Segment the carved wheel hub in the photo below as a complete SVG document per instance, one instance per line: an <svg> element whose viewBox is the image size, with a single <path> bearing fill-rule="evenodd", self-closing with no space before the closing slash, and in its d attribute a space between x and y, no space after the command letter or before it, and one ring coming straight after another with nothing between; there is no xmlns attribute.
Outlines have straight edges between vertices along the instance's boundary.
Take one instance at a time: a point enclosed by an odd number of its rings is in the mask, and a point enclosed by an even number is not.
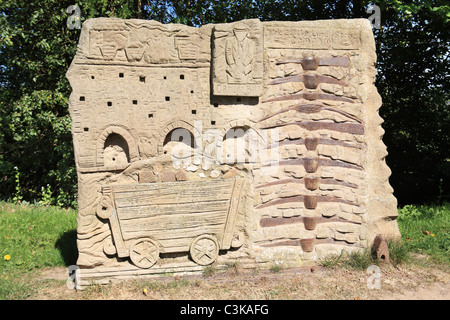
<svg viewBox="0 0 450 320"><path fill-rule="evenodd" d="M193 241L191 245L190 252L191 257L197 264L202 265L208 265L214 262L217 258L219 249L217 241L214 236L207 235L203 235L198 237Z"/></svg>
<svg viewBox="0 0 450 320"><path fill-rule="evenodd" d="M139 240L132 245L130 251L130 258L133 263L137 266L144 269L149 268L154 265L157 261L159 257L159 248L156 242L150 239L143 239Z"/></svg>

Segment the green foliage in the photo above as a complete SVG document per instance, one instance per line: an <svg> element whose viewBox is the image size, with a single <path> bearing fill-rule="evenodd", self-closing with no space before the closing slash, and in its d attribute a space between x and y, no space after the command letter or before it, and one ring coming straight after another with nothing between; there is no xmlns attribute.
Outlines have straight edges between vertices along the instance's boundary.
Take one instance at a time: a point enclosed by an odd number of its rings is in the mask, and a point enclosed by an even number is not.
<svg viewBox="0 0 450 320"><path fill-rule="evenodd" d="M212 23L230 22L248 18L258 18L262 20L296 21L317 19L368 18L367 7L372 2L380 7L382 28L374 31L378 57L378 69L377 86L383 99L383 107L380 111L384 121L385 134L384 139L389 151L387 161L393 173L390 180L400 204L449 199L450 191L450 145L449 38L448 27L450 12L448 1L440 0L383 1L355 0L294 1L290 0L244 0L222 1L200 0L179 1L171 0L126 1L122 0L85 0L76 2L81 9L81 22L97 17L108 17L152 19L165 23L181 23L196 26ZM0 7L0 198L31 201L42 200L41 187L49 185L46 195L51 194L51 203L63 206L76 206L76 175L67 102L71 90L65 75L75 54L80 30L69 30L66 25L69 15L65 10L75 2L50 0L41 1L3 0ZM20 185L16 180L20 175Z"/></svg>
<svg viewBox="0 0 450 320"><path fill-rule="evenodd" d="M28 201L39 200L65 207L76 206L77 186L71 131L71 121L68 112L68 99L71 89L65 75L75 54L80 30L69 30L66 25L66 20L70 15L65 12L73 1L15 1L7 0L0 3L0 192L0 198L9 199L13 197L17 203L24 198ZM110 16L125 18L138 17L141 10L138 5L142 1L108 1L82 1L77 3L82 10L82 22L91 17ZM45 188L45 200L41 199L43 186L51 186ZM17 180L20 175L20 185Z"/></svg>
<svg viewBox="0 0 450 320"><path fill-rule="evenodd" d="M16 204L21 202L23 197L21 192L20 181L20 173L17 168L16 166L15 169L15 180L16 184L15 191L16 191L14 196L12 200Z"/></svg>
<svg viewBox="0 0 450 320"><path fill-rule="evenodd" d="M389 250L389 259L392 264L396 266L402 264L409 263L411 260L411 253L408 247L409 246L404 245L401 240L387 240L387 242Z"/></svg>
<svg viewBox="0 0 450 320"><path fill-rule="evenodd" d="M76 263L77 256L76 241L76 211L50 206L15 204L0 202L0 299L26 299L32 292L35 281L36 271L41 270L45 267L68 266ZM437 206L405 206L399 210L399 225L402 236L402 241L388 241L391 262L395 265L414 261L410 256L410 252L430 254L431 259L445 266L450 265L450 237L449 233L450 225L450 203ZM321 261L322 265L329 268L344 267L359 270L366 270L369 265L379 263L369 250L363 250L358 252L350 253L342 251L340 255L327 257ZM176 289L186 286L186 281L182 279L168 282L139 281L138 287L151 289ZM212 265L205 269L204 276L211 275L217 271ZM274 273L281 271L282 267L278 264L274 264L270 269ZM109 287L94 287L105 291ZM9 259L5 259L5 255L9 255ZM235 264L228 266L235 268Z"/></svg>
<svg viewBox="0 0 450 320"><path fill-rule="evenodd" d="M353 269L358 270L366 270L370 265L374 265L378 264L378 260L374 256L371 250L368 247L368 249L357 251L353 251L349 253L345 260L345 265Z"/></svg>
<svg viewBox="0 0 450 320"><path fill-rule="evenodd" d="M450 22L450 6L446 0L416 0L410 1L390 0L384 1L385 6L394 8L395 11L401 14L400 17L405 18L410 18L414 15L418 14L424 10L429 11L439 16L446 23Z"/></svg>
<svg viewBox="0 0 450 320"><path fill-rule="evenodd" d="M441 13L446 10L443 1L412 1L407 4L399 1L388 1L381 11L383 28L375 32L378 58L378 68L377 87L383 99L383 106L380 110L380 114L385 120L384 126L385 132L384 141L388 148L387 162L392 171L391 181L400 205L444 200L450 193L450 172L449 168L450 150L450 114L448 104L450 100L449 66L448 62L450 41L448 31L448 21Z"/></svg>
<svg viewBox="0 0 450 320"><path fill-rule="evenodd" d="M204 267L202 272L203 276L208 277L214 275L217 271L217 270L214 265L209 265Z"/></svg>
<svg viewBox="0 0 450 320"><path fill-rule="evenodd" d="M69 32L65 26L66 17L64 4L59 1L47 1L44 6L41 2L15 1L3 1L0 6L0 65L2 69L0 80L0 178L0 197L5 199L10 197L14 189L17 197L17 182L13 180L17 170L20 174L20 194L24 199L31 200L40 198L41 187L48 184L55 188L61 188L73 196L65 205L71 205L70 201L74 201L76 194L76 176L74 165L70 129L70 120L67 109L67 103L70 90L65 73L74 55L79 32Z"/></svg>
<svg viewBox="0 0 450 320"><path fill-rule="evenodd" d="M416 253L427 254L434 261L448 265L450 262L450 203L445 203L442 205L407 205L399 209L398 223L401 234L401 240L388 240L389 254L390 262L395 265L406 263L414 262L410 253ZM324 258L319 262L323 266L332 268L339 266L363 270L372 264L378 264L376 257L370 250L363 250L349 253L343 252L338 256L335 255Z"/></svg>
<svg viewBox="0 0 450 320"><path fill-rule="evenodd" d="M48 184L46 188L43 187L41 188L42 192L42 197L40 201L39 200L39 204L43 206L47 206L51 205L52 201L52 194L50 186Z"/></svg>
<svg viewBox="0 0 450 320"><path fill-rule="evenodd" d="M441 205L406 205L398 209L399 214L398 221L424 220L429 219L440 219L450 213L450 204L448 203Z"/></svg>
<svg viewBox="0 0 450 320"><path fill-rule="evenodd" d="M402 244L407 247L410 252L429 254L436 261L450 263L450 203L445 203L442 205L407 205L399 209L399 228L402 235Z"/></svg>

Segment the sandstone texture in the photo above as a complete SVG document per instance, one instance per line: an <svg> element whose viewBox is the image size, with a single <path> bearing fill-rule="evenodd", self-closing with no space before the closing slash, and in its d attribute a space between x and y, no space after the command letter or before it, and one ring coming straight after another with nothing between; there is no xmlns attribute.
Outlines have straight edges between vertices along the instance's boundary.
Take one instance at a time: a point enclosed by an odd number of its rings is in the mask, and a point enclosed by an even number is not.
<svg viewBox="0 0 450 320"><path fill-rule="evenodd" d="M365 19L291 22L261 22L255 19L226 24L208 25L198 28L152 21L100 18L84 21L76 55L67 73L72 89L69 101L78 181L78 261L85 283L113 277L152 276L168 272L200 272L206 265L239 262L243 267L299 266L345 250L351 251L371 247L376 236L386 239L399 237L397 222L397 203L388 180L391 173L385 162L387 151L383 141L382 118L378 115L381 99L374 85L376 70L375 44L369 21Z"/></svg>

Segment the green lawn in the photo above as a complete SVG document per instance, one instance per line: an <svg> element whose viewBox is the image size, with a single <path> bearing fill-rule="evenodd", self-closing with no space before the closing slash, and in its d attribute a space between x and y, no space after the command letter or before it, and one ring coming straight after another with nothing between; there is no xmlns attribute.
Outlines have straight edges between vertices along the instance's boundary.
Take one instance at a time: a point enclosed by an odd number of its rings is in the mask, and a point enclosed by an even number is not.
<svg viewBox="0 0 450 320"><path fill-rule="evenodd" d="M30 292L27 283L27 276L40 268L70 265L76 263L77 254L76 241L76 211L52 207L29 205L16 205L0 201L0 299L23 298Z"/></svg>
<svg viewBox="0 0 450 320"><path fill-rule="evenodd" d="M433 205L429 206L425 205L408 205L399 209L399 213L398 222L400 231L402 235L402 245L406 246L410 252L423 253L428 254L434 260L439 263L443 263L450 264L450 202L443 205Z"/></svg>
<svg viewBox="0 0 450 320"><path fill-rule="evenodd" d="M61 209L57 207L32 205L17 205L0 201L0 299L24 299L31 295L32 290L37 290L33 285L32 279L41 269L46 267L67 266L76 264L77 255L76 240L76 210ZM430 259L440 264L450 265L450 233L450 203L438 206L414 206L410 205L399 209L398 223L402 236L401 249L390 247L392 257L396 257L407 252L413 252L429 255ZM396 261L407 261L401 258Z"/></svg>

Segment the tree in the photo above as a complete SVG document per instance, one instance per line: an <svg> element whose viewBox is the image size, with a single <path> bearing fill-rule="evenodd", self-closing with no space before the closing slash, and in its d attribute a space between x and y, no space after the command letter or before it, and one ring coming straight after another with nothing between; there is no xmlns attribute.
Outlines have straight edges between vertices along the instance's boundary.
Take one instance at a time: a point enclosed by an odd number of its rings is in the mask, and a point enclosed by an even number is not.
<svg viewBox="0 0 450 320"><path fill-rule="evenodd" d="M0 194L4 199L14 193L15 183L14 176L15 172L20 172L20 190L25 199L32 199L40 196L41 188L48 184L54 187L55 195L60 195L60 202L65 197L74 199L76 177L70 138L70 120L67 110L68 95L70 89L64 75L75 53L76 48L73 44L77 41L77 32L72 33L65 26L65 7L57 1L47 1L44 6L37 2L15 1L5 1L1 4L0 25L1 32L0 51L0 63L2 67L0 97L0 175L1 183Z"/></svg>
<svg viewBox="0 0 450 320"><path fill-rule="evenodd" d="M67 29L66 21L69 16L65 11L73 2L51 0L41 1L5 0L0 4L0 64L2 71L0 77L0 198L9 199L18 189L25 200L40 199L43 186L50 185L54 199L61 205L70 205L75 203L77 186L68 108L68 99L71 90L65 75L75 54L80 31ZM124 18L139 17L142 13L143 5L137 6L141 1L83 1L78 4L82 9L83 22L87 17L108 16L116 16ZM20 181L18 186L15 177L20 173Z"/></svg>
<svg viewBox="0 0 450 320"><path fill-rule="evenodd" d="M64 76L75 54L80 30L68 30L66 22L70 15L65 11L74 1L45 0L41 1L3 0L0 7L0 198L10 199L19 191L25 200L40 199L42 186L50 185L53 197L61 205L72 205L76 199L76 177L67 104L71 89ZM378 57L378 69L377 86L383 99L382 115L386 132L384 139L389 151L387 161L393 172L391 181L400 204L436 200L439 195L450 194L449 79L449 46L448 29L450 17L450 7L445 0L377 1L371 1L381 8L382 29L374 30ZM370 14L366 12L370 0L356 0L232 0L228 1L206 0L130 0L87 0L78 2L81 12L81 21L96 17L110 17L152 19L165 23L181 23L196 26L212 23L230 22L248 18L258 18L263 21L275 20L286 21L347 18L368 18Z"/></svg>
<svg viewBox="0 0 450 320"><path fill-rule="evenodd" d="M392 171L391 181L400 204L438 200L444 200L442 196L450 194L450 112L448 103L450 99L449 66L449 52L450 42L448 30L450 15L449 6L438 6L441 1L414 1L407 6L397 1L391 1L392 4L382 9L383 28L375 33L376 37L378 60L378 68L377 87L383 99L383 106L379 111L385 120L384 127L386 132L384 138L389 154L387 162Z"/></svg>

